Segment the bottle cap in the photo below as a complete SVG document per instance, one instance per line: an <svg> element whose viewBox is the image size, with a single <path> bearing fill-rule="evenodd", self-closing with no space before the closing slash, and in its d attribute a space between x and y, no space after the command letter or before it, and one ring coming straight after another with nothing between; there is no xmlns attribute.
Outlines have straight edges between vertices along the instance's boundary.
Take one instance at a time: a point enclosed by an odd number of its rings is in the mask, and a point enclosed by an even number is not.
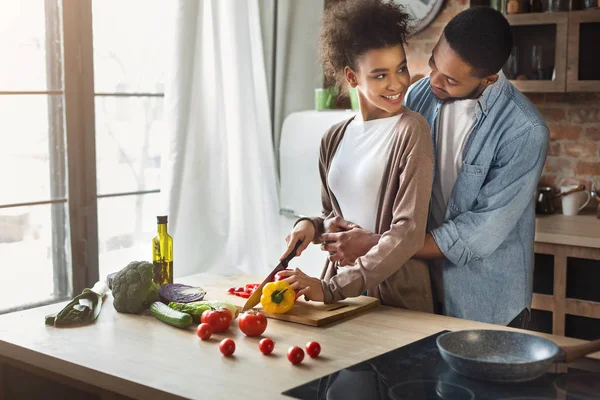
<svg viewBox="0 0 600 400"><path fill-rule="evenodd" d="M157 216L157 220L158 224L167 224L168 220L168 216Z"/></svg>

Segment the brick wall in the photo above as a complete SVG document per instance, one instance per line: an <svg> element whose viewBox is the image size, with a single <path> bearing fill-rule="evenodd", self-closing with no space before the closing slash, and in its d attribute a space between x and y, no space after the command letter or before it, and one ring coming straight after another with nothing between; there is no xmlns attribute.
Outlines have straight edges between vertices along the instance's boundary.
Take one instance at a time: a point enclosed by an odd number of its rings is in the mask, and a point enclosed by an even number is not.
<svg viewBox="0 0 600 400"><path fill-rule="evenodd" d="M600 189L600 93L575 93L553 94L527 93L528 97L538 108L548 123L551 133L551 142L549 152L540 184L556 187L573 184L584 184L589 189L593 180ZM468 0L447 0L439 15L427 29L410 38L407 50L408 63L412 78L429 74L428 59L447 22L459 12L469 7Z"/></svg>
<svg viewBox="0 0 600 400"><path fill-rule="evenodd" d="M573 184L584 184L589 189L593 180L600 187L600 93L576 93L550 94L528 93L527 97L536 105L544 117L550 129L551 139L549 152L541 183L556 187Z"/></svg>

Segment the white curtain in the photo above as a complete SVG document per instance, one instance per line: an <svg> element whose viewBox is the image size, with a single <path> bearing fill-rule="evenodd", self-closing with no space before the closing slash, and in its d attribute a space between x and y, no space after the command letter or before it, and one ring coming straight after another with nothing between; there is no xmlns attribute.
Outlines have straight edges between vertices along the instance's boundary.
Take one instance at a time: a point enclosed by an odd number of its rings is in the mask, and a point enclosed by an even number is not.
<svg viewBox="0 0 600 400"><path fill-rule="evenodd" d="M174 239L174 277L207 271L228 274L239 272L263 275L276 264L283 239L278 231L278 198L265 68L261 36L258 0L179 0L174 11L174 50L169 62L165 92L165 115L167 122L167 142L162 161L161 191L165 209L169 216L169 229Z"/></svg>

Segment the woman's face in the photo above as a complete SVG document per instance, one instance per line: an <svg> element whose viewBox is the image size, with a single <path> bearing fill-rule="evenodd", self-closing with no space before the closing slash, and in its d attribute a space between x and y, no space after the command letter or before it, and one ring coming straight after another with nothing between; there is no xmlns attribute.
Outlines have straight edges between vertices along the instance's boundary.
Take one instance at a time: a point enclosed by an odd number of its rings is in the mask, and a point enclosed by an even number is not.
<svg viewBox="0 0 600 400"><path fill-rule="evenodd" d="M347 66L345 70L346 78L351 87L357 87L361 114L364 120L369 120L389 117L397 115L403 111L403 101L406 91L410 84L410 75L407 68L407 62L403 45L369 50L358 58L356 63L357 67L355 72Z"/></svg>

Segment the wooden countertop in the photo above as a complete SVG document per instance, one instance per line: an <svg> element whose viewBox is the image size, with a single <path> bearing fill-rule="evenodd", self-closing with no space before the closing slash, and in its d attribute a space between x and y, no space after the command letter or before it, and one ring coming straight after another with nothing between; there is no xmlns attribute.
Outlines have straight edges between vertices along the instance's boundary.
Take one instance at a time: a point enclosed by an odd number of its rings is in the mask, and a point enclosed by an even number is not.
<svg viewBox="0 0 600 400"><path fill-rule="evenodd" d="M151 399L186 398L221 399L244 398L282 398L283 391L444 330L455 330L476 328L509 329L502 327L446 317L380 306L349 320L318 328L270 319L265 334L276 342L273 356L263 356L257 348L258 338L246 338L235 324L227 333L213 335L210 341L202 342L195 334L194 330L181 330L167 325L151 317L116 313L112 305L112 296L108 294L96 324L73 328L57 328L44 326L44 316L59 310L65 303L0 316L0 356L18 360L32 366L57 373L100 388L135 398ZM287 349L293 345L303 346L312 339L322 344L322 357L315 360L306 357L301 366L293 366L286 359ZM232 284L256 281L256 277L238 276L227 278L211 274L198 274L177 281L196 285L227 281ZM236 342L236 352L233 358L223 358L218 349L218 342L224 337L232 337ZM540 334L562 345L581 343L574 339Z"/></svg>
<svg viewBox="0 0 600 400"><path fill-rule="evenodd" d="M575 246L596 248L600 248L600 219L596 218L595 214L587 213L574 216L565 216L559 213L549 215L536 215L536 228L535 241L541 243L546 243Z"/></svg>

